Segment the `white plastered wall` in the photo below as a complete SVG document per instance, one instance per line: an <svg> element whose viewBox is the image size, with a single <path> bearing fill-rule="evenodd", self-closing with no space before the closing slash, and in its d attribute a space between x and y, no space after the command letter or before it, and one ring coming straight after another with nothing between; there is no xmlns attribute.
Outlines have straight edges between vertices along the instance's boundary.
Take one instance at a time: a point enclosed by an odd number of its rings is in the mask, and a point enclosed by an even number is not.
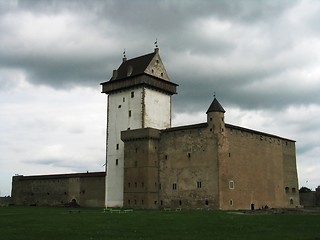
<svg viewBox="0 0 320 240"><path fill-rule="evenodd" d="M123 207L123 190L124 168L124 144L121 140L121 131L132 129L136 129L144 127L150 127L160 129L171 127L171 96L164 93L143 87L131 89L108 95L108 115L107 138L107 160L106 167L107 171L106 180L106 207ZM132 92L134 92L134 96L132 98Z"/></svg>

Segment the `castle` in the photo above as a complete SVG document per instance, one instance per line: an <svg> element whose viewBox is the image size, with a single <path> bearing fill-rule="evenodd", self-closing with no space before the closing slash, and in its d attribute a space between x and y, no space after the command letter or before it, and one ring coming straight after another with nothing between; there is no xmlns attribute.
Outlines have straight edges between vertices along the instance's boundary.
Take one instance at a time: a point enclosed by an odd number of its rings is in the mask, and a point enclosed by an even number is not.
<svg viewBox="0 0 320 240"><path fill-rule="evenodd" d="M108 94L108 102L106 174L106 206L155 209L160 208L203 208L226 209L253 209L263 207L285 208L296 207L299 203L298 182L296 164L295 141L270 134L224 123L225 110L215 97L207 111L207 121L203 123L178 127L171 127L171 96L176 93L177 84L170 81L160 57L158 47L152 53L128 60L124 56L123 61L119 68L113 72L113 76L109 81L102 83L102 92Z"/></svg>
<svg viewBox="0 0 320 240"><path fill-rule="evenodd" d="M128 60L125 56L119 68L114 71L110 80L101 84L103 93L107 94L107 135L106 172L31 176L14 176L12 183L12 196L14 204L25 205L63 205L69 202L76 202L82 206L140 208L147 209L178 208L193 209L199 208L222 209L255 209L268 206L274 208L292 208L299 205L299 197L296 160L295 141L270 134L224 123L225 110L216 98L207 106L207 122L171 128L171 96L176 93L177 84L170 81L159 54L157 46L152 53Z"/></svg>

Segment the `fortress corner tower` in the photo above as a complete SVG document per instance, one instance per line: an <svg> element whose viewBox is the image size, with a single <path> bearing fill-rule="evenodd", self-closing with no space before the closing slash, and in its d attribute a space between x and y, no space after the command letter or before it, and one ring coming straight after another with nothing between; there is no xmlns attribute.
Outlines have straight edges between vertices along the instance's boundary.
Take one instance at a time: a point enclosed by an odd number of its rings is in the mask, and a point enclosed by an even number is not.
<svg viewBox="0 0 320 240"><path fill-rule="evenodd" d="M163 129L171 127L171 96L176 93L177 84L170 82L169 78L160 57L158 47L153 51L155 52L128 60L124 55L123 61L117 70L113 70L113 76L109 81L101 83L102 87L102 93L107 94L107 137L106 160L106 194L105 199L106 203L106 207L123 207L124 171L124 144L121 139L121 131L145 128L149 128Z"/></svg>

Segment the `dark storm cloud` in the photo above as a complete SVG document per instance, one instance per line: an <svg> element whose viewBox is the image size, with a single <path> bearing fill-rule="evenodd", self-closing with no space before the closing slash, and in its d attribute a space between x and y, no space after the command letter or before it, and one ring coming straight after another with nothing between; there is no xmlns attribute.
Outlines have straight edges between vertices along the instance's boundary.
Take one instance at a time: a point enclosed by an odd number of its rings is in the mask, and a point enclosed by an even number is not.
<svg viewBox="0 0 320 240"><path fill-rule="evenodd" d="M289 29L296 25L290 25L295 19L285 19L284 16L302 3L298 1L170 1L52 1L29 1L9 4L2 8L3 15L0 24L0 32L7 32L6 36L0 36L0 41L4 43L0 49L0 68L15 69L24 72L28 81L34 84L43 84L58 88L68 88L80 85L97 87L99 83L109 79L113 69L117 68L121 62L121 53L125 47L128 59L152 51L154 40L158 38L164 63L170 75L171 80L179 84L179 97L175 97L177 111L202 109L210 103L214 90L226 104L234 105L238 104L245 108L282 108L297 102L296 90L306 91L305 101L319 101L314 89L309 89L293 84L281 83L286 76L280 80L279 75L312 62L313 55L297 57L299 52L290 57L290 53L295 51L300 38L296 33L299 29ZM47 15L48 25L38 26L38 40L22 38L28 33L21 33L16 29L21 26L32 27L32 21ZM65 17L68 31L62 32L60 37L53 35L56 42L51 42L50 31L55 32L62 25L56 24L60 16ZM18 22L10 24L11 15L22 16L31 22L28 26ZM309 16L301 16L302 20L309 24L319 17L316 13ZM278 84L256 84L262 81L267 81L278 78ZM311 35L317 28L314 22L308 29ZM51 25L55 27L51 29L42 29Z"/></svg>

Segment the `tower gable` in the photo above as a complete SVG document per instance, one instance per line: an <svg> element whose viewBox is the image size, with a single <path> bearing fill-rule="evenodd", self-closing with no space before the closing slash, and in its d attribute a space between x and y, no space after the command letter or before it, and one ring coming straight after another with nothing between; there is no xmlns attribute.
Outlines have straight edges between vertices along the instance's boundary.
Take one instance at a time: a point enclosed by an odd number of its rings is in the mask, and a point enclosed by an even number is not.
<svg viewBox="0 0 320 240"><path fill-rule="evenodd" d="M158 48L157 47L153 53L148 54L128 60L124 58L122 63L118 69L114 70L112 78L109 81L101 83L102 87L102 93L106 93L108 94L125 89L132 88L143 85L148 87L159 91L164 92L169 95L176 94L176 88L178 85L170 81L161 59L160 57Z"/></svg>
<svg viewBox="0 0 320 240"><path fill-rule="evenodd" d="M110 81L120 80L125 78L132 77L144 74L146 74L159 78L163 80L169 81L169 78L167 74L159 54L159 51L157 47L154 52L141 56L132 59L126 60L126 58L124 58L122 63L116 71L115 69L113 75Z"/></svg>

